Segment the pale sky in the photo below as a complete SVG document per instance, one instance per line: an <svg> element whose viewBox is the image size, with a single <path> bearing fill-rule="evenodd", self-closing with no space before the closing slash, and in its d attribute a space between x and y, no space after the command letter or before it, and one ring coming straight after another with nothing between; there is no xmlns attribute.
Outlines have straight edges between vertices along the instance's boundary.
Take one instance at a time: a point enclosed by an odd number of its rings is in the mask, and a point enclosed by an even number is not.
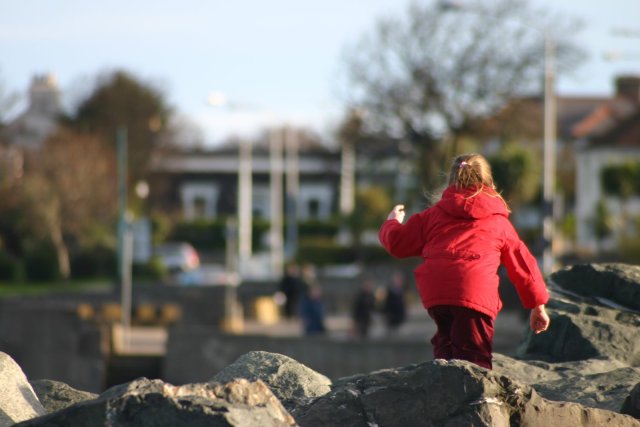
<svg viewBox="0 0 640 427"><path fill-rule="evenodd" d="M203 129L207 144L214 144L230 134L249 136L265 124L286 123L311 126L321 132L329 131L342 112L338 88L340 57L345 46L371 31L377 19L387 15L403 16L410 0L325 0L319 3L296 0L180 0L87 2L83 0L26 0L14 1L4 0L0 8L0 85L5 91L25 93L34 74L51 73L55 75L67 104L79 97L100 71L124 69L159 86L177 111ZM532 4L582 19L586 25L579 38L589 55L587 62L571 76L561 76L558 82L558 93L576 95L611 95L613 77L622 73L640 74L640 0L531 0ZM211 92L221 92L235 109L215 108L206 103ZM613 50L622 56L617 61L606 61L602 55ZM624 37L612 34L613 29L626 29L636 37Z"/></svg>

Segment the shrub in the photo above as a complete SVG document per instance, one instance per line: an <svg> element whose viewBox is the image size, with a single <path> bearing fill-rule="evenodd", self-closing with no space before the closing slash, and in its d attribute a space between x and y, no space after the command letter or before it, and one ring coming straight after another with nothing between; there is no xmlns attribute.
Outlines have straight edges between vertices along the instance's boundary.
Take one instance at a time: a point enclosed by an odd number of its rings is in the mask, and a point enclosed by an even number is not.
<svg viewBox="0 0 640 427"><path fill-rule="evenodd" d="M5 281L15 281L20 280L22 271L22 266L19 260L13 257L3 250L0 254L0 280Z"/></svg>
<svg viewBox="0 0 640 427"><path fill-rule="evenodd" d="M40 282L45 282L54 281L60 278L60 273L58 264L57 255L51 244L40 244L28 251L24 258L24 265L25 279L29 281Z"/></svg>
<svg viewBox="0 0 640 427"><path fill-rule="evenodd" d="M117 273L117 255L113 249L102 246L98 246L90 248L84 248L71 254L71 273L73 278L114 277Z"/></svg>

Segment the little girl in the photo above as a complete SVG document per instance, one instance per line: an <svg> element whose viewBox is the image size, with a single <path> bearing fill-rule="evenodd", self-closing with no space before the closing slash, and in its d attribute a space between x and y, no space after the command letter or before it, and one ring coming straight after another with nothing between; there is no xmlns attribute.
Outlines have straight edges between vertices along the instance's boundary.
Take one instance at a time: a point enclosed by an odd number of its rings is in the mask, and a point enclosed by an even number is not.
<svg viewBox="0 0 640 427"><path fill-rule="evenodd" d="M415 271L416 284L424 306L437 326L437 331L431 341L434 351L434 358L467 360L488 369L492 369L492 347L495 319L502 306L498 291L499 279L497 272L501 263L505 266L509 278L515 286L525 308L531 309L530 326L535 333L544 332L551 322L544 308L549 296L536 261L518 235L508 218L509 208L495 188L489 163L480 154L463 154L454 159L450 172L449 185L444 191L442 197L434 206L410 217L406 224L402 224L405 214L403 205L396 205L380 228L379 239L389 254L398 258L421 256L424 261Z"/></svg>

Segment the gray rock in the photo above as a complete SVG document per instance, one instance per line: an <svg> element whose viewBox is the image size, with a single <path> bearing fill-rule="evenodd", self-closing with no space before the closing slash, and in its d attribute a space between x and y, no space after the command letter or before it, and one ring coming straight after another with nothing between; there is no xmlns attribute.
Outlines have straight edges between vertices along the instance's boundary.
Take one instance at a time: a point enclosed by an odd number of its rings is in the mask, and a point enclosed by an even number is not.
<svg viewBox="0 0 640 427"><path fill-rule="evenodd" d="M608 264L578 264L561 269L550 276L551 281L565 289L586 297L606 299L631 309L640 310L640 266L616 263Z"/></svg>
<svg viewBox="0 0 640 427"><path fill-rule="evenodd" d="M620 410L621 413L630 415L640 420L640 381L632 390L625 400Z"/></svg>
<svg viewBox="0 0 640 427"><path fill-rule="evenodd" d="M576 295L570 295L560 289L550 289L552 298L547 305L551 321L550 329L544 333L536 335L530 331L526 331L522 342L517 351L517 357L524 359L538 359L553 362L578 361L593 358L609 358L618 360L632 366L640 366L640 313L601 306L596 300Z"/></svg>
<svg viewBox="0 0 640 427"><path fill-rule="evenodd" d="M622 404L629 395L634 387L640 380L640 368L627 367L624 363L610 359L590 359L585 361L554 363L518 360L499 354L494 354L494 372L506 376L515 381L532 386L543 397L549 400L574 402L589 407L616 411L620 411Z"/></svg>
<svg viewBox="0 0 640 427"><path fill-rule="evenodd" d="M301 404L308 400L323 396L331 390L331 380L325 376L311 369L299 362L285 355L261 351L252 351L240 357L233 363L225 368L213 377L210 381L219 382L225 382L240 378L244 378L251 381L261 380L269 386L273 392L288 409Z"/></svg>
<svg viewBox="0 0 640 427"><path fill-rule="evenodd" d="M39 400L44 407L47 413L52 413L70 406L76 403L97 398L99 394L77 390L62 382L44 379L29 381L32 387Z"/></svg>
<svg viewBox="0 0 640 427"><path fill-rule="evenodd" d="M46 413L44 408L39 401L20 366L6 353L0 352L0 426L9 426L21 421L26 420L42 415Z"/></svg>
<svg viewBox="0 0 640 427"><path fill-rule="evenodd" d="M349 381L336 382L331 392L307 405L296 409L293 414L300 425L307 427L324 426L359 427L380 426L499 426L521 425L526 426L560 425L564 427L613 425L620 426L640 426L640 422L632 417L605 410L585 407L577 403L555 402L544 399L530 386L513 381L509 378L462 361L448 361L437 360L395 369L389 369L352 377Z"/></svg>
<svg viewBox="0 0 640 427"><path fill-rule="evenodd" d="M252 383L243 379L223 384L189 384L182 386L174 386L159 380L150 380L143 378L129 383L113 387L106 391L96 399L78 403L60 411L20 423L19 426L42 426L53 427L72 426L95 427L108 425L123 427L200 427L211 426L215 427L228 426L282 427L295 426L295 421L264 383L257 381Z"/></svg>

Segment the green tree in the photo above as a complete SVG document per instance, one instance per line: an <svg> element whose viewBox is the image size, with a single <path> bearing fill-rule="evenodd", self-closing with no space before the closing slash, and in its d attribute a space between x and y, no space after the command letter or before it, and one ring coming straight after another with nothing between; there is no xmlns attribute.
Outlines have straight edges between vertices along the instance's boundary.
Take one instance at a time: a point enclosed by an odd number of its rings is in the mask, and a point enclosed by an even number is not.
<svg viewBox="0 0 640 427"><path fill-rule="evenodd" d="M128 138L128 176L131 184L147 178L151 159L160 149L173 145L171 125L173 112L161 91L149 84L143 82L124 70L116 72L100 77L95 88L85 99L80 102L74 114L65 121L78 131L98 136L106 145L114 150L117 130L121 127L126 127Z"/></svg>
<svg viewBox="0 0 640 427"><path fill-rule="evenodd" d="M496 185L510 205L514 207L522 203L530 202L539 194L540 188L540 164L535 155L525 148L515 143L504 145L498 154L489 157L488 159L492 167L492 172Z"/></svg>
<svg viewBox="0 0 640 427"><path fill-rule="evenodd" d="M480 4L472 10L452 12L440 6L443 2L412 3L404 17L386 17L380 20L375 29L345 51L345 73L349 85L348 94L352 107L364 110L370 129L384 132L397 139L411 142L414 148L412 155L417 163L423 185L430 191L439 185L438 173L448 164L448 158L457 151L458 138L474 133L488 117L493 117L515 96L539 88L543 71L543 33L535 28L547 28L556 45L558 65L574 67L582 55L570 38L575 35L575 23L568 20L552 19L542 11L532 9L525 0L500 0Z"/></svg>
<svg viewBox="0 0 640 427"><path fill-rule="evenodd" d="M363 232L369 229L377 229L386 218L391 208L391 200L386 190L377 186L363 187L356 190L356 199L354 209L349 220L356 244L359 245L361 238Z"/></svg>

